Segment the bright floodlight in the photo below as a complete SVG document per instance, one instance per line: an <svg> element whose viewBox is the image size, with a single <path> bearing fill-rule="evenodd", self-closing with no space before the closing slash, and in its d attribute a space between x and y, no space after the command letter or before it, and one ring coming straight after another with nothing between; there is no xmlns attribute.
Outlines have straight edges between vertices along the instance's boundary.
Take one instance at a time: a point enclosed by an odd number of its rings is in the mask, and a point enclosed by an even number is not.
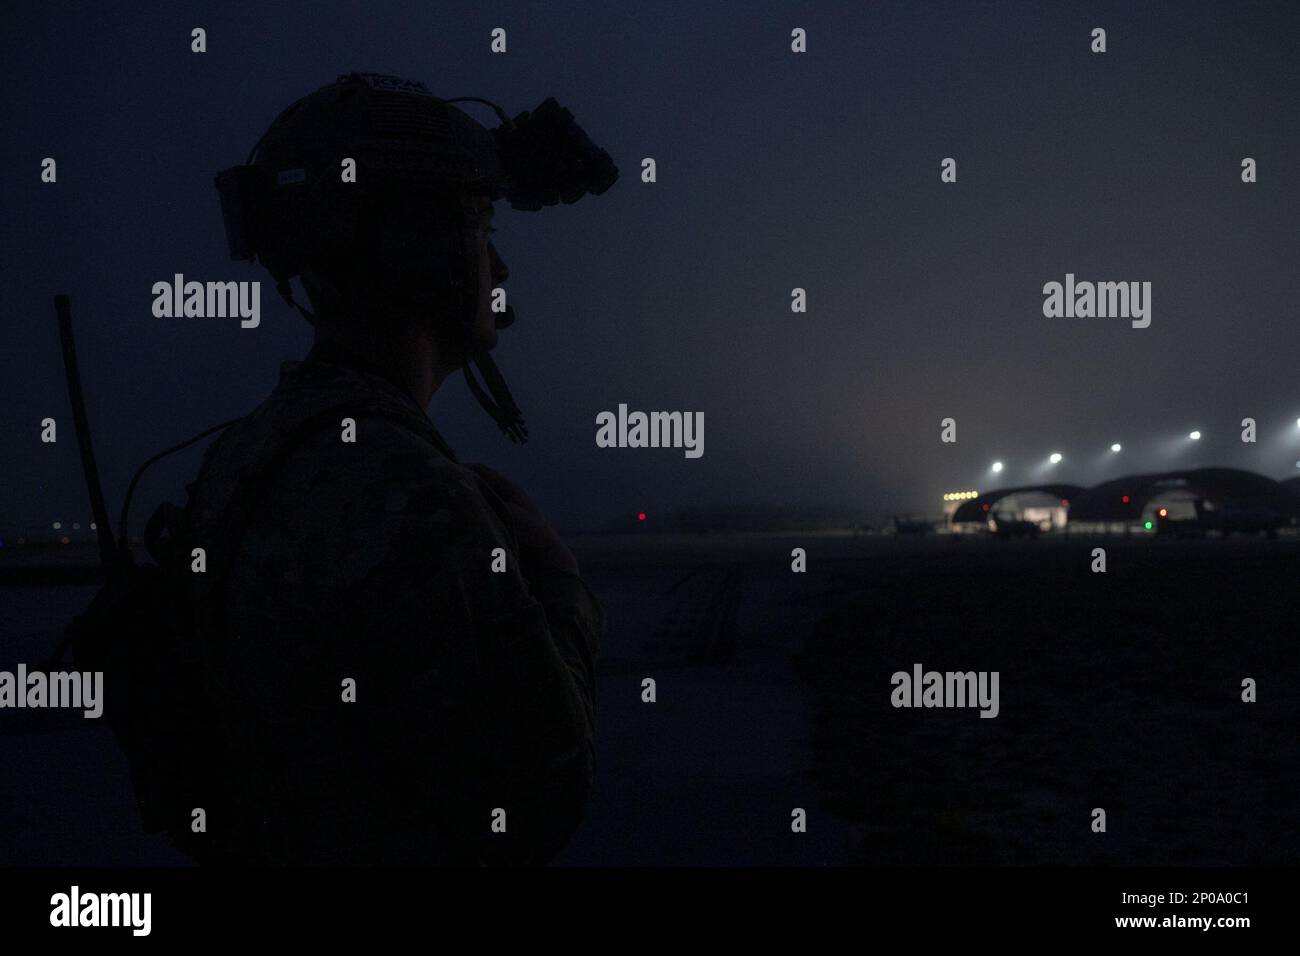
<svg viewBox="0 0 1300 956"><path fill-rule="evenodd" d="M1111 452L1116 453L1120 452L1122 447L1120 443L1115 443L1110 446Z"/></svg>
<svg viewBox="0 0 1300 956"><path fill-rule="evenodd" d="M992 472L997 473L1001 472L1003 469L1003 464L1000 460L996 462L994 462L991 468Z"/></svg>
<svg viewBox="0 0 1300 956"><path fill-rule="evenodd" d="M1061 461L1063 456L1059 453L1053 453L1049 456L1049 460L1051 464L1055 464Z"/></svg>
<svg viewBox="0 0 1300 956"><path fill-rule="evenodd" d="M1189 435L1190 440L1200 440L1201 436L1201 432L1197 430L1193 430Z"/></svg>

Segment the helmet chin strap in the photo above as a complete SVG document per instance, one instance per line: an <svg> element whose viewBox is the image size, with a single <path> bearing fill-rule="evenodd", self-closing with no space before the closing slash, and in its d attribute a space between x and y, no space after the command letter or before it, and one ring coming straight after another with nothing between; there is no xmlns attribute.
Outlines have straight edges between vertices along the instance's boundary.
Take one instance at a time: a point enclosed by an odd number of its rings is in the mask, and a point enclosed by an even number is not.
<svg viewBox="0 0 1300 956"><path fill-rule="evenodd" d="M493 418L501 429L514 443L526 443L528 434L521 411L515 403L500 371L488 351L479 351L464 366L466 381L479 403ZM470 364L476 366L486 385L486 389L476 378Z"/></svg>
<svg viewBox="0 0 1300 956"><path fill-rule="evenodd" d="M488 350L478 349L471 353L463 368L466 380L475 397L511 441L520 444L527 442L528 433L524 423L522 413L512 396L502 374ZM514 320L513 307L507 306L505 311L496 320L496 328L507 328ZM483 380L480 384L470 366L476 366Z"/></svg>

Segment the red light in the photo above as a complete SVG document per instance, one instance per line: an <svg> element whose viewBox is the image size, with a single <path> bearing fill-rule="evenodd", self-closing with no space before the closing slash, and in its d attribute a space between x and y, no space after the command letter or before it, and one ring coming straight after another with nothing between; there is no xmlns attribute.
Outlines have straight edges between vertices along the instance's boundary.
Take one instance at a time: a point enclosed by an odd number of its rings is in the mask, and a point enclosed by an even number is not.
<svg viewBox="0 0 1300 956"><path fill-rule="evenodd" d="M1161 508L1158 513L1161 518L1167 517L1168 513L1167 509Z"/></svg>
<svg viewBox="0 0 1300 956"><path fill-rule="evenodd" d="M1122 503L1127 504L1131 501L1128 495L1123 495L1122 498Z"/></svg>
<svg viewBox="0 0 1300 956"><path fill-rule="evenodd" d="M1062 499L1061 502L1062 507L1064 507L1068 508L1069 506L1069 500L1067 499Z"/></svg>
<svg viewBox="0 0 1300 956"><path fill-rule="evenodd" d="M642 512L641 511L638 515L638 520L642 521L646 520L646 513Z"/></svg>
<svg viewBox="0 0 1300 956"><path fill-rule="evenodd" d="M982 505L982 510L987 513L990 509L990 504L986 503Z"/></svg>

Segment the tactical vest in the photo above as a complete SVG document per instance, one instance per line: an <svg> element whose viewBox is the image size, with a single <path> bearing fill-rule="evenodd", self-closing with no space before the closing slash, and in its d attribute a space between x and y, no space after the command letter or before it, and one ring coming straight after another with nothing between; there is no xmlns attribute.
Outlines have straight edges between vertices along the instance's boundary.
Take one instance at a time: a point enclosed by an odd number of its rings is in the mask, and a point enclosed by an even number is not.
<svg viewBox="0 0 1300 956"><path fill-rule="evenodd" d="M207 817L220 817L223 830L253 828L255 821L234 820L225 783L228 759L216 728L224 694L209 665L206 649L222 637L221 595L255 511L286 462L312 436L339 425L341 418L383 418L411 429L454 462L457 458L424 413L389 396L359 393L346 400L333 400L325 407L307 407L257 459L243 468L234 494L222 511L213 540L196 540L182 509L166 502L151 516L145 531L146 548L158 564L131 563L107 581L84 612L71 622L66 633L78 668L105 673L104 714L127 758L136 802L146 833L165 832L179 849L203 862L219 862L204 832L195 832L200 808ZM198 546L207 553L207 569L201 576L191 573L191 552Z"/></svg>

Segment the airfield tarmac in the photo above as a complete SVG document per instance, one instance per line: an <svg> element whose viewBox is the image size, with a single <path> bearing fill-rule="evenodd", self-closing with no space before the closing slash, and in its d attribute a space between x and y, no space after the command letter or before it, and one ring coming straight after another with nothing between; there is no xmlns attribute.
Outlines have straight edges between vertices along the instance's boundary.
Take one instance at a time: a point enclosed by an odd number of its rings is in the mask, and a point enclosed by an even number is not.
<svg viewBox="0 0 1300 956"><path fill-rule="evenodd" d="M577 536L570 541L608 616L598 669L598 776L586 819L557 865L1084 864L1256 864L1300 861L1299 656L1296 649L1300 544L1295 538L1182 541L1064 536L1014 542L972 537L899 538L842 533L670 535L647 534ZM63 713L8 712L0 733L0 863L122 865L184 861L161 841L138 832L123 762L106 727ZM86 604L95 588L82 584L38 585L20 575L0 590L6 624L0 668L43 659L67 618ZM975 710L894 709L889 676L917 664L940 670L999 670L1000 716L981 720ZM1091 548L1107 548L1107 573L1093 574ZM791 572L791 548L807 550L807 572ZM1258 682L1258 702L1240 700L1245 676ZM790 832L793 809L806 810L807 833ZM1090 829L1096 807L1108 813L1105 834ZM656 702L641 700L646 677L656 681Z"/></svg>

